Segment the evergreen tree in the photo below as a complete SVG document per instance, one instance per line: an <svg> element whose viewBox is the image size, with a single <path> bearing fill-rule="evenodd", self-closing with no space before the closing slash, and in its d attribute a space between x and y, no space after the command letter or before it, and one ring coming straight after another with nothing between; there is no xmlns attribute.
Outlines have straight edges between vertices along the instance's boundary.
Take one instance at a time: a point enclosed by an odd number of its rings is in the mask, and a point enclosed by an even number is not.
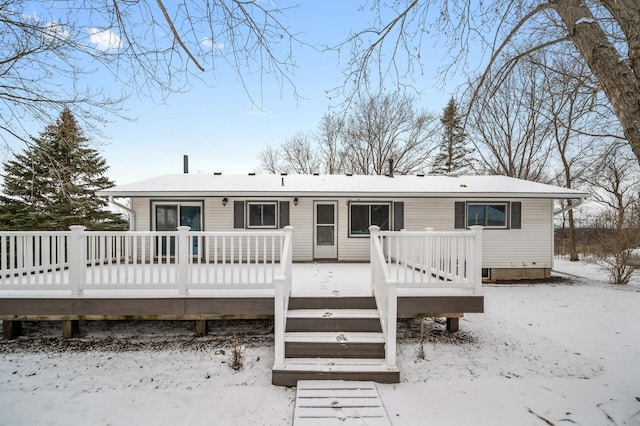
<svg viewBox="0 0 640 426"><path fill-rule="evenodd" d="M32 143L28 145L24 152L3 164L4 168L3 195L0 199L0 229L9 230L68 230L69 225L83 225L90 229L126 229L126 223L121 216L108 211L106 200L96 197L95 191L113 186L113 182L105 176L108 166L97 150L88 147L88 140L70 110L65 107L55 124L47 126L38 138L32 137Z"/></svg>
<svg viewBox="0 0 640 426"><path fill-rule="evenodd" d="M441 141L439 151L434 160L431 171L432 173L443 174L455 172L458 173L463 173L467 172L471 169L472 161L469 156L471 151L466 145L466 135L461 125L462 118L458 112L455 100L452 97L443 110L443 115L440 120L444 127Z"/></svg>

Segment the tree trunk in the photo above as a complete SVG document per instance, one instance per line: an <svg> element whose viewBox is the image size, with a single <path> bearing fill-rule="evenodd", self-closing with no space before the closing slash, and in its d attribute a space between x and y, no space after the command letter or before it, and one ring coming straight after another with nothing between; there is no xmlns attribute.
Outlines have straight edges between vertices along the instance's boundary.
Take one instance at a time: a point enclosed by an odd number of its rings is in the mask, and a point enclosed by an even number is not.
<svg viewBox="0 0 640 426"><path fill-rule="evenodd" d="M569 247L570 261L578 261L579 257L577 252L577 248L575 234L575 224L573 214L573 209L568 210L569 234ZM568 200L568 205L571 206L572 202L571 200Z"/></svg>
<svg viewBox="0 0 640 426"><path fill-rule="evenodd" d="M637 0L616 0L602 1L620 25L629 43L629 58L623 58L610 42L602 29L598 24L584 0L549 0L551 4L565 24L575 46L601 84L605 94L609 100L622 127L625 136L635 155L640 163L640 80L637 75L640 57L640 44L638 40L638 24L640 20L640 9L637 4Z"/></svg>

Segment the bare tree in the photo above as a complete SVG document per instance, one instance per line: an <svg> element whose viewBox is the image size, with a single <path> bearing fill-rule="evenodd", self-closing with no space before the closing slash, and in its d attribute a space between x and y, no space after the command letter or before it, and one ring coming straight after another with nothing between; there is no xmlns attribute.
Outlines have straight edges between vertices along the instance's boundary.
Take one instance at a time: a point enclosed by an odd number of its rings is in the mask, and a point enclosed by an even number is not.
<svg viewBox="0 0 640 426"><path fill-rule="evenodd" d="M258 159L260 162L260 168L268 173L272 173L275 174L280 172L284 172L281 165L280 152L279 154L278 150L268 145L267 148L258 154Z"/></svg>
<svg viewBox="0 0 640 426"><path fill-rule="evenodd" d="M484 84L495 86L500 84L518 61L533 52L555 46L578 52L593 74L610 102L623 130L626 139L640 163L640 17L640 9L636 0L602 0L595 2L584 0L519 0L472 2L464 0L442 1L411 1L406 6L397 2L378 0L371 7L378 12L371 26L355 33L337 49L351 47L351 59L346 78L347 97L353 93L348 91L350 86L357 93L358 87L380 79L393 78L398 85L407 75L420 71L426 62L422 59L423 43L431 37L444 37L452 57L452 64L441 73L445 80L449 72L468 66L468 54L473 51L487 51L492 52L472 100L480 99Z"/></svg>
<svg viewBox="0 0 640 426"><path fill-rule="evenodd" d="M543 113L551 126L551 137L555 152L553 156L559 160L560 170L555 180L557 184L572 189L581 183L588 172L594 157L595 144L612 137L606 134L599 134L604 117L609 115L608 105L602 103L597 88L597 82L589 72L584 62L568 60L566 55L537 55L539 61L535 64L543 78L540 90L548 95L544 97ZM568 238L570 261L579 261L576 245L574 212L572 208L573 202L569 198L566 202L566 218L568 222Z"/></svg>
<svg viewBox="0 0 640 426"><path fill-rule="evenodd" d="M316 134L311 137L301 132L288 139L275 149L269 147L258 155L264 170L272 173L279 172L308 173L323 171L332 174L347 172L358 174L385 174L388 169L388 160L393 158L395 173L406 174L423 170L428 166L434 151L437 147L437 119L433 113L416 110L413 97L396 93L364 97L354 105L354 109L343 119L337 116L327 115L323 116Z"/></svg>
<svg viewBox="0 0 640 426"><path fill-rule="evenodd" d="M315 136L315 140L318 146L319 154L324 165L324 172L330 174L337 174L345 172L345 157L342 151L342 138L344 127L344 121L340 116L327 114L322 117Z"/></svg>
<svg viewBox="0 0 640 426"><path fill-rule="evenodd" d="M24 123L34 120L49 124L67 106L78 119L92 121L120 111L122 96L113 98L99 90L83 89L92 85L88 79L95 71L109 72L129 90L163 98L172 92L188 89L190 78L215 77L215 71L227 66L235 71L252 101L260 103L252 94L259 93L263 75L269 75L282 86L289 85L296 92L290 78L294 68L292 44L297 38L281 20L284 11L267 2L230 0L183 0L169 4L163 1L86 0L29 2L22 0L2 0L0 7L0 137L12 136L28 142Z"/></svg>
<svg viewBox="0 0 640 426"><path fill-rule="evenodd" d="M397 174L408 174L428 168L429 162L437 146L437 116L425 110L417 110L414 105L415 101L413 97L397 92L365 97L357 101L354 110L347 119L344 131L344 144L345 168L355 174L384 174L387 169L388 160L393 158Z"/></svg>
<svg viewBox="0 0 640 426"><path fill-rule="evenodd" d="M543 114L544 97L549 95L541 90L541 80L535 66L528 62L523 62L498 85L493 87L485 87L480 94L482 101L474 102L467 121L467 130L475 146L479 161L479 171L536 181L548 182L550 178L547 172L548 163L551 153L549 138L551 130L548 119Z"/></svg>
<svg viewBox="0 0 640 426"><path fill-rule="evenodd" d="M306 134L300 132L292 137L287 139L280 147L282 162L284 165L281 171L289 173L310 174L315 172L319 172L322 167L321 160L316 147L312 145L310 139Z"/></svg>
<svg viewBox="0 0 640 426"><path fill-rule="evenodd" d="M600 262L610 274L610 280L616 284L627 284L632 277L637 267L632 265L630 261L632 249L640 245L640 222L635 216L640 210L640 169L625 147L616 147L602 155L600 161L594 166L595 174L589 179L594 189L594 197L604 208L599 218L599 226L605 229L600 238L602 252L599 256Z"/></svg>

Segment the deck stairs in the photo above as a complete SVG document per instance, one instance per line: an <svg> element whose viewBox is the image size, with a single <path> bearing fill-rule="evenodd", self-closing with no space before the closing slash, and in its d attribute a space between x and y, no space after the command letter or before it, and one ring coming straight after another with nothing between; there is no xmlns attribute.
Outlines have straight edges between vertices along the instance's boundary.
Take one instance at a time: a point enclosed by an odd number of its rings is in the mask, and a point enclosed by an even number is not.
<svg viewBox="0 0 640 426"><path fill-rule="evenodd" d="M296 386L298 380L363 380L384 383L399 383L399 372L395 369L391 370L386 367L385 358L385 345L379 316L374 298L366 296L348 297L325 296L321 297L293 297L289 299L285 336L285 366L281 369L274 369L272 375L273 385Z"/></svg>

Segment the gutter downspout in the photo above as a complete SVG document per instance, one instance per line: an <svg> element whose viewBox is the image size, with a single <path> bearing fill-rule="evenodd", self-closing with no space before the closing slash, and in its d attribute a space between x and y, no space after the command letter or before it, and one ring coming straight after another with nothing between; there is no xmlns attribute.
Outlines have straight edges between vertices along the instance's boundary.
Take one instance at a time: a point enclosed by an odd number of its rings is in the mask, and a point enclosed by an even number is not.
<svg viewBox="0 0 640 426"><path fill-rule="evenodd" d="M114 196L109 196L109 202L114 205L124 210L128 213L129 213L129 225L130 231L135 231L135 214L134 210L129 207L115 201Z"/></svg>
<svg viewBox="0 0 640 426"><path fill-rule="evenodd" d="M556 216L565 212L572 209L576 208L580 206L584 203L585 199L583 198L579 198L577 202L576 202L570 206L567 206L557 211L554 211L554 216Z"/></svg>

